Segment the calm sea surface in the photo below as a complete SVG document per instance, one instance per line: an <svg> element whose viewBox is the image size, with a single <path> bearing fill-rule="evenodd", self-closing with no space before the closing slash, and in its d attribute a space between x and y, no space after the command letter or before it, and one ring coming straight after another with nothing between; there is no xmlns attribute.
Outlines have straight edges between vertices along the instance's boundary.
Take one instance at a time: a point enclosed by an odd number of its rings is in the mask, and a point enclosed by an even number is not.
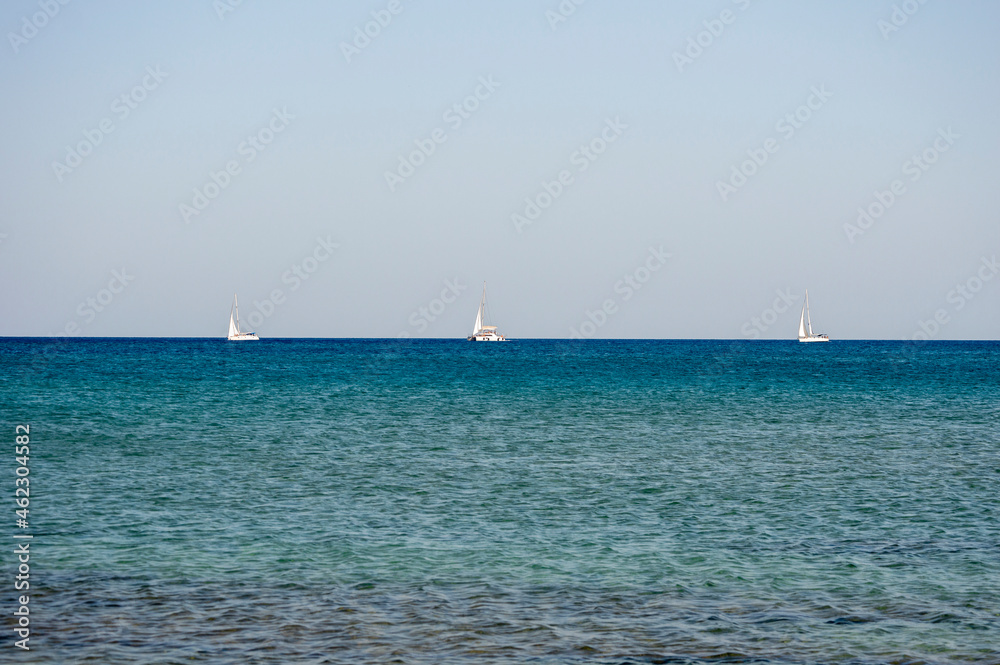
<svg viewBox="0 0 1000 665"><path fill-rule="evenodd" d="M80 339L64 341L0 338L0 411L9 457L0 478L7 504L0 663L851 663L1000 663L1000 343L939 343L916 346L896 342L524 341L493 345L453 341L271 340L237 345L223 340ZM31 653L14 648L14 427L31 424Z"/></svg>

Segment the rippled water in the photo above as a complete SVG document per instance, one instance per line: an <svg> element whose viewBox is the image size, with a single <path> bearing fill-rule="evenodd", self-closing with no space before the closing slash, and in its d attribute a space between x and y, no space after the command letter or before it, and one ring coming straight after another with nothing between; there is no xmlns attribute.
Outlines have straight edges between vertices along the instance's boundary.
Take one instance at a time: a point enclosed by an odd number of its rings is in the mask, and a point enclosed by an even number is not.
<svg viewBox="0 0 1000 665"><path fill-rule="evenodd" d="M1000 343L888 343L520 341L498 346L451 341L269 340L244 345L215 340L0 340L0 344L0 392L5 430L30 422L32 434L32 663L403 663L1000 663ZM0 661L30 662L5 642ZM10 585L4 582L3 607L15 608Z"/></svg>

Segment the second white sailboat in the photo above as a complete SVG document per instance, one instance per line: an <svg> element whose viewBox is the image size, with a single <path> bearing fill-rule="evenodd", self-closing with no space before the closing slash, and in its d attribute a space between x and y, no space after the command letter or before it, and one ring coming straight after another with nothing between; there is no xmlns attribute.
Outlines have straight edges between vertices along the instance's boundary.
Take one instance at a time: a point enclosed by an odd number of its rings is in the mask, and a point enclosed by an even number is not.
<svg viewBox="0 0 1000 665"><path fill-rule="evenodd" d="M487 342L503 342L508 341L505 337L497 332L497 326L484 325L486 313L486 283L484 282L483 292L476 318L472 335L467 338L468 341Z"/></svg>

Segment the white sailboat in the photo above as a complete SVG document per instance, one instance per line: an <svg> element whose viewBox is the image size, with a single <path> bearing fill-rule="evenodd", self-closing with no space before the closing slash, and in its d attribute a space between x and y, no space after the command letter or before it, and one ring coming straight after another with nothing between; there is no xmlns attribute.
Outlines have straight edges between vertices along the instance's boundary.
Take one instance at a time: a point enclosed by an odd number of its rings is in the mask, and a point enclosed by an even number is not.
<svg viewBox="0 0 1000 665"><path fill-rule="evenodd" d="M503 342L508 341L505 337L497 332L497 327L484 325L484 317L486 313L486 283L484 282L483 292L476 318L472 335L467 338L468 341L487 342Z"/></svg>
<svg viewBox="0 0 1000 665"><path fill-rule="evenodd" d="M798 337L799 342L830 342L829 337L825 334L814 334L811 323L811 318L809 312L808 290L806 289L805 300L800 318Z"/></svg>
<svg viewBox="0 0 1000 665"><path fill-rule="evenodd" d="M228 340L233 341L248 341L259 340L259 337L253 332L240 332L238 313L238 304L236 294L234 294L234 302L231 311L231 315L229 325L229 329Z"/></svg>

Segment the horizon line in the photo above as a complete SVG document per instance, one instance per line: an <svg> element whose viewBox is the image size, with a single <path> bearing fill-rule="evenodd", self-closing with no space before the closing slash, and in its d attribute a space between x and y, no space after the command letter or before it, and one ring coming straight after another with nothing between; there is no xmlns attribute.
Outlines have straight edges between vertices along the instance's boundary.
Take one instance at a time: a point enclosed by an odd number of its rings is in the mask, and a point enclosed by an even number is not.
<svg viewBox="0 0 1000 665"><path fill-rule="evenodd" d="M732 342L798 342L798 338L768 338L764 339L707 337L703 338L689 338L685 337L671 338L635 337L616 338L543 337L526 337L522 338L507 338L507 341L577 341L581 342L598 341L709 341ZM209 340L230 341L224 336L127 336L105 335L95 336L73 335L0 335L0 339L49 340L63 339L92 340L137 339L162 340ZM469 341L464 337L264 337L254 341L321 340L340 341ZM937 342L1000 342L999 338L970 338L958 339L946 338L922 340L916 339L866 338L836 338L830 342L891 342L921 344Z"/></svg>

